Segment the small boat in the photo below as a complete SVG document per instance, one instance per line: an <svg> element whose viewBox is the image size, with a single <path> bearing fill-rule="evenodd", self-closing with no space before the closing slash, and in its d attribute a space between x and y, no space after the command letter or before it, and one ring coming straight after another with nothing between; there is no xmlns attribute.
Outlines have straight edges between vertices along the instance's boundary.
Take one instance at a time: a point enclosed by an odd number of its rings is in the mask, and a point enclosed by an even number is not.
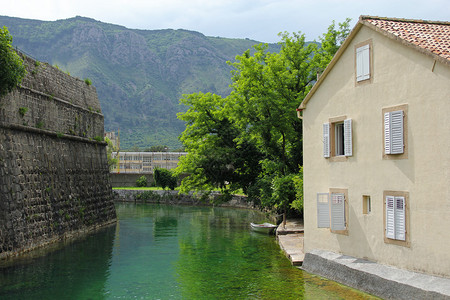
<svg viewBox="0 0 450 300"><path fill-rule="evenodd" d="M269 223L258 224L250 223L251 229L257 232L266 233L270 233L275 229L277 228L277 225L276 225Z"/></svg>

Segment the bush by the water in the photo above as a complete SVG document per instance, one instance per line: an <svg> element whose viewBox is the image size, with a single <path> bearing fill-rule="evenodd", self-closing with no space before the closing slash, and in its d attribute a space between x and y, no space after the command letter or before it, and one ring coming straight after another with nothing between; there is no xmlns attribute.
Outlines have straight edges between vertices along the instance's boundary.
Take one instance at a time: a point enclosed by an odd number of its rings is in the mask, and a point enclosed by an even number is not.
<svg viewBox="0 0 450 300"><path fill-rule="evenodd" d="M164 189L167 187L172 190L176 189L178 178L171 171L166 169L160 168L156 168L154 171L154 177L155 185L163 188Z"/></svg>
<svg viewBox="0 0 450 300"><path fill-rule="evenodd" d="M147 185L147 180L146 176L142 175L144 176L141 176L138 180L137 178L136 185L138 187L146 187Z"/></svg>

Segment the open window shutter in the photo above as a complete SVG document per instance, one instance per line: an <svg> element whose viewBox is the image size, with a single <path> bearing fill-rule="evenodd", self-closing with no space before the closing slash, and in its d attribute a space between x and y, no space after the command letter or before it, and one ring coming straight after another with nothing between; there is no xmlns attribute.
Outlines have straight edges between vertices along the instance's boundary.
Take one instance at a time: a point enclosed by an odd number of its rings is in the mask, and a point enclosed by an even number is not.
<svg viewBox="0 0 450 300"><path fill-rule="evenodd" d="M390 123L391 135L390 133L391 139L391 154L400 154L404 152L403 133L403 111L395 111L390 113Z"/></svg>
<svg viewBox="0 0 450 300"><path fill-rule="evenodd" d="M357 48L356 53L356 65L357 77L357 81L360 81L365 80L370 78L370 55L369 46L368 44L361 47Z"/></svg>
<svg viewBox="0 0 450 300"><path fill-rule="evenodd" d="M403 197L395 197L395 239L404 241L406 238L405 214L405 198Z"/></svg>
<svg viewBox="0 0 450 300"><path fill-rule="evenodd" d="M352 156L352 121L351 119L347 119L345 120L344 121L344 155L347 156Z"/></svg>
<svg viewBox="0 0 450 300"><path fill-rule="evenodd" d="M395 209L394 207L395 197L391 196L386 196L386 237L391 239L395 239Z"/></svg>
<svg viewBox="0 0 450 300"><path fill-rule="evenodd" d="M391 139L390 120L390 113L388 112L384 114L384 141L385 154L391 154Z"/></svg>
<svg viewBox="0 0 450 300"><path fill-rule="evenodd" d="M324 123L323 126L323 156L327 158L330 157L330 123Z"/></svg>
<svg viewBox="0 0 450 300"><path fill-rule="evenodd" d="M329 210L330 212L329 201L329 194L327 193L318 193L317 196L317 212L318 228L329 228L330 226L330 215Z"/></svg>
<svg viewBox="0 0 450 300"><path fill-rule="evenodd" d="M345 195L341 193L332 193L331 196L331 229L334 230L344 230L346 229L345 222Z"/></svg>

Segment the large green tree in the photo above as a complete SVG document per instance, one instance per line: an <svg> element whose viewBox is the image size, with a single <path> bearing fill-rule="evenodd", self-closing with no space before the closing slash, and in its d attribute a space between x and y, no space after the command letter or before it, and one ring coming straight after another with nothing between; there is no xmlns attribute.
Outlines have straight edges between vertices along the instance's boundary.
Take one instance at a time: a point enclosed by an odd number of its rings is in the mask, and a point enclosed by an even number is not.
<svg viewBox="0 0 450 300"><path fill-rule="evenodd" d="M19 55L15 52L12 46L12 37L6 27L2 27L4 28L0 28L0 97L1 97L10 92L17 86L19 85L25 74L25 69L23 65L23 62Z"/></svg>
<svg viewBox="0 0 450 300"><path fill-rule="evenodd" d="M240 187L252 200L265 206L286 210L293 202L295 208L302 209L302 196L296 193L296 183L301 182L302 150L302 121L296 117L295 110L310 90L317 79L317 75L324 69L349 33L349 18L336 28L334 21L330 26L327 33L320 38L320 43L306 43L304 35L297 33L281 33L281 49L279 53L269 53L265 44L255 46L253 51L248 50L236 57L236 62L230 64L235 68L232 72L232 92L226 99L217 95L198 93L184 96L180 101L189 107L186 113L180 113L178 117L186 122L186 128L180 139L186 147L188 154L181 162L177 171L192 174L183 180L182 185L183 190L205 190L217 187L227 191Z"/></svg>

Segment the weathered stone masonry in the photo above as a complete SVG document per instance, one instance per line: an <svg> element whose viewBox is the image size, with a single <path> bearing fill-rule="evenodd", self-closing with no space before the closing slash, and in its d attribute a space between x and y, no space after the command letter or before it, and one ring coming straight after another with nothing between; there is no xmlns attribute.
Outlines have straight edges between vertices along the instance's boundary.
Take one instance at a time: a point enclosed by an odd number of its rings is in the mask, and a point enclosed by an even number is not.
<svg viewBox="0 0 450 300"><path fill-rule="evenodd" d="M106 144L102 140L104 128L103 118L95 88L87 85L84 81L74 78L47 64L37 62L23 55L27 73L20 87L0 100L0 258L9 257L79 232L83 232L115 221L116 217L107 163Z"/></svg>

